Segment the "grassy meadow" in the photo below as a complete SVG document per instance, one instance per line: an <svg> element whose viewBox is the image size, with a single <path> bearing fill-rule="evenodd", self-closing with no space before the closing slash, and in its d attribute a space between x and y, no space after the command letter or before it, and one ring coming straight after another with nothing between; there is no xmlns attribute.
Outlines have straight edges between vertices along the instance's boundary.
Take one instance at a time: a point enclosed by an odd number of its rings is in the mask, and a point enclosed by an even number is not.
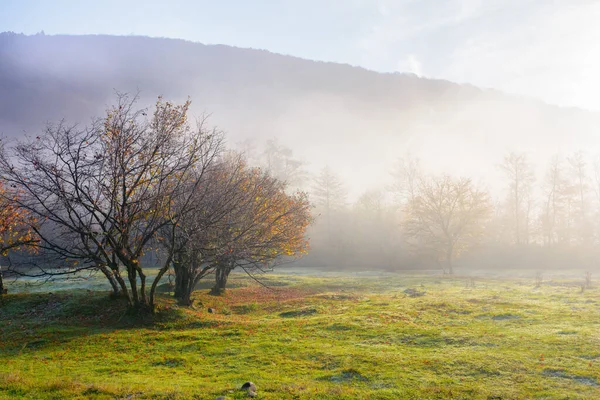
<svg viewBox="0 0 600 400"><path fill-rule="evenodd" d="M285 274L264 276L269 289L240 274L232 276L231 287L224 296L211 296L206 289L198 290L194 309L179 308L168 294L161 295L160 310L153 321L130 318L121 300L109 300L105 291L73 289L49 292L40 287L27 293L10 294L0 299L0 399L214 399L222 395L229 399L248 398L239 388L246 380L257 384L259 399L600 399L600 288L581 289L581 279L547 279L537 288L533 278L470 278L406 273L381 275L327 274L320 276Z"/></svg>

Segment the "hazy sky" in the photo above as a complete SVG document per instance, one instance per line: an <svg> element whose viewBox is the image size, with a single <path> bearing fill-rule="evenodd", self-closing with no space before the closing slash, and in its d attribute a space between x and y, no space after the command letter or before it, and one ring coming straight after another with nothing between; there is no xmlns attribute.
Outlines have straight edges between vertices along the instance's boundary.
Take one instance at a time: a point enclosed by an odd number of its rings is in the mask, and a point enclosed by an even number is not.
<svg viewBox="0 0 600 400"><path fill-rule="evenodd" d="M185 39L210 44L222 44L263 49L305 58L346 63L384 72L413 72L419 75L475 84L539 98L555 104L600 110L600 0L290 0L216 1L190 0L136 1L126 0L80 1L54 0L0 0L0 31L11 31L32 34L43 30L47 34L91 34L142 35Z"/></svg>

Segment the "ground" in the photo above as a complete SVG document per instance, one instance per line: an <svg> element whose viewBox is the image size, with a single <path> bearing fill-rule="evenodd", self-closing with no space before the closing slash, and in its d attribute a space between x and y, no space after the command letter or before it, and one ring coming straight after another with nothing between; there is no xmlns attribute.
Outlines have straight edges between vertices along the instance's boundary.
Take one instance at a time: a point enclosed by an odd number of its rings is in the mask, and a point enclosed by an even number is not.
<svg viewBox="0 0 600 400"><path fill-rule="evenodd" d="M205 288L196 293L195 309L178 308L167 293L160 297L160 310L154 321L130 319L121 301L108 299L106 292L75 289L45 293L8 294L0 302L0 398L44 399L184 399L247 398L238 388L246 381L252 381L258 386L258 399L518 399L522 398L553 399L600 398L600 288L582 289L580 279L547 280L537 288L532 278L466 278L404 273L380 275L334 274L316 277L289 274L264 277L269 289L241 276L233 276L232 287L224 296L210 296Z"/></svg>

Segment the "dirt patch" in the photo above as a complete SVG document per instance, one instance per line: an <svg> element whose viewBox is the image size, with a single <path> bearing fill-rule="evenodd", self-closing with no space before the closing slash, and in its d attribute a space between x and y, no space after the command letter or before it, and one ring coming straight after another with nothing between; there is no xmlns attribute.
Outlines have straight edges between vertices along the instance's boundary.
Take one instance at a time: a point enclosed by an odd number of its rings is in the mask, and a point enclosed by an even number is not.
<svg viewBox="0 0 600 400"><path fill-rule="evenodd" d="M491 318L491 319L496 321L513 320L522 318L518 315L510 314L499 314L501 315L496 315Z"/></svg>
<svg viewBox="0 0 600 400"><path fill-rule="evenodd" d="M332 300L360 300L361 298L360 296L351 294L322 294L324 295L320 295L314 296L321 299Z"/></svg>
<svg viewBox="0 0 600 400"><path fill-rule="evenodd" d="M163 360L152 363L152 367L153 366L172 367L171 368L183 366L185 364L185 360L176 358L169 358L164 360Z"/></svg>
<svg viewBox="0 0 600 400"><path fill-rule="evenodd" d="M358 371L355 369L351 368L349 369L343 370L340 374L332 375L319 378L319 380L329 381L336 382L353 382L360 381L365 382L370 380Z"/></svg>
<svg viewBox="0 0 600 400"><path fill-rule="evenodd" d="M318 310L314 308L305 308L303 309L295 310L279 313L280 317L287 318L300 317L313 315L318 313Z"/></svg>
<svg viewBox="0 0 600 400"><path fill-rule="evenodd" d="M302 299L314 294L314 293L309 290L295 287L280 287L276 288L256 287L245 287L232 290L235 295L229 296L227 293L222 299L226 305L230 306L243 305L251 303L265 304L271 302L284 302L286 301Z"/></svg>
<svg viewBox="0 0 600 400"><path fill-rule="evenodd" d="M565 379L569 379L585 385L596 387L600 386L597 379L593 377L577 375L573 375L569 374L563 369L544 369L542 373L544 376L561 378Z"/></svg>

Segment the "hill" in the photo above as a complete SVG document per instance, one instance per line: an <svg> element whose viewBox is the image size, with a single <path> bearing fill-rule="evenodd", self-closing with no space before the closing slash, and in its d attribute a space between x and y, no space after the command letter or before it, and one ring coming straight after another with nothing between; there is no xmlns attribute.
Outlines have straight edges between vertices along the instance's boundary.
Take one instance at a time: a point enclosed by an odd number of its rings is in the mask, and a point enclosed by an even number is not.
<svg viewBox="0 0 600 400"><path fill-rule="evenodd" d="M92 116L101 116L116 92L140 92L142 103L150 104L159 94L172 101L192 97L194 113L208 112L212 114L211 121L226 131L232 145L250 137L259 142L275 136L315 169L328 163L356 188L365 188L383 183L394 160L408 151L421 155L432 168L474 175L493 175L503 153L509 148L529 151L537 163L546 162L552 153L580 149L595 151L600 143L594 136L600 121L599 114L582 110L561 108L538 101L446 81L421 78L411 74L382 74L346 65L311 61L262 51L218 45L206 45L179 40L141 37L91 36L28 36L2 32L0 36L0 133L12 137L38 131L47 122L63 119L86 124Z"/></svg>

